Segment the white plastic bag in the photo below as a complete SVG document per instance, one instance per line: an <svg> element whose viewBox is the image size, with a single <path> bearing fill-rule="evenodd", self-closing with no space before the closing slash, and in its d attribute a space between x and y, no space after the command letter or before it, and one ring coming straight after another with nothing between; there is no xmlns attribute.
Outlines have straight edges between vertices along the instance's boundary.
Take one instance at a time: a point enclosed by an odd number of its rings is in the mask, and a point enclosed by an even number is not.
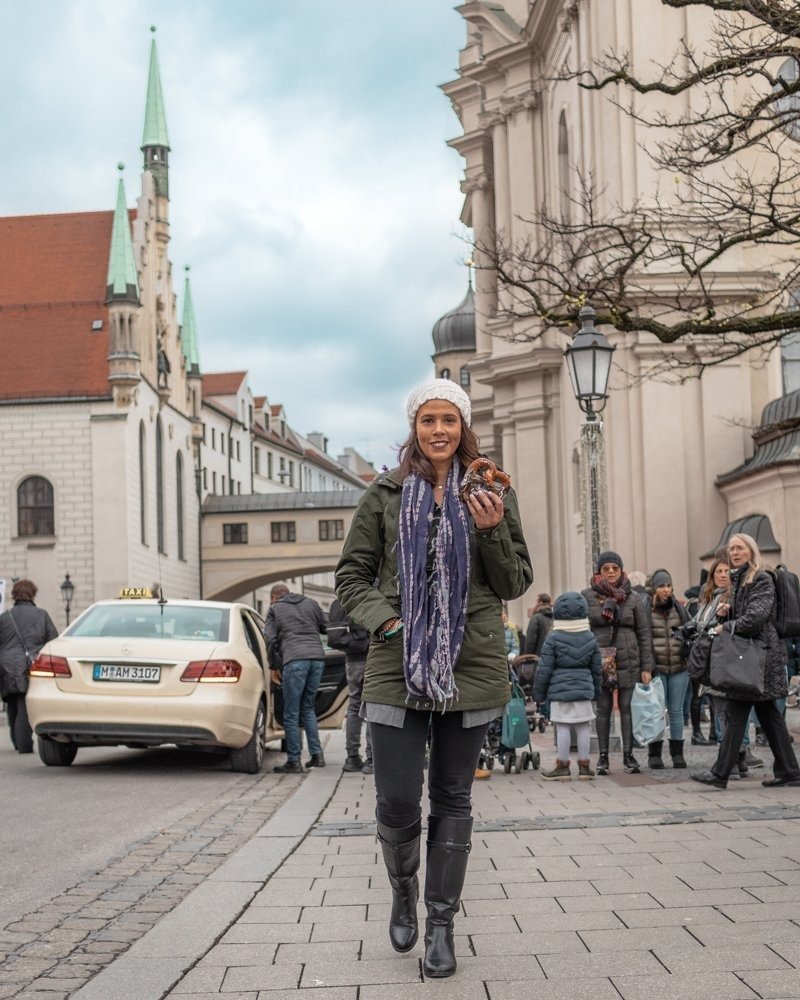
<svg viewBox="0 0 800 1000"><path fill-rule="evenodd" d="M659 682L654 682L647 685L637 683L634 688L631 703L631 712L634 737L639 744L644 745L663 739L665 731L665 697L663 685Z"/></svg>

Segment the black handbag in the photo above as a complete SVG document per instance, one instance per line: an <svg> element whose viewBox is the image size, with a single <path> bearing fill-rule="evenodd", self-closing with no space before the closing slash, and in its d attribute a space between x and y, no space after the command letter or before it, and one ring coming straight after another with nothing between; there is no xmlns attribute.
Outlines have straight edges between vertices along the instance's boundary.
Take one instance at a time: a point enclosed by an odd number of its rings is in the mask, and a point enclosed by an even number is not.
<svg viewBox="0 0 800 1000"><path fill-rule="evenodd" d="M742 637L733 630L722 630L715 635L711 646L710 665L710 679L711 687L721 691L726 697L736 700L756 702L765 699L765 671L767 652L765 643L759 639Z"/></svg>
<svg viewBox="0 0 800 1000"><path fill-rule="evenodd" d="M690 679L706 686L710 686L710 658L713 641L707 631L703 631L696 638L692 644L687 661L687 669Z"/></svg>

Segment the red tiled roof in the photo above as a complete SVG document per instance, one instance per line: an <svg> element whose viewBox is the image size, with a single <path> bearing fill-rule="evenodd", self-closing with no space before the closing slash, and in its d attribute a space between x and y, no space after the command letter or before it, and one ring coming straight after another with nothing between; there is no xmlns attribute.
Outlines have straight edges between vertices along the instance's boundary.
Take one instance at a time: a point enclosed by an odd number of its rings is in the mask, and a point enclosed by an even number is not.
<svg viewBox="0 0 800 1000"><path fill-rule="evenodd" d="M0 218L0 399L82 396L110 396L107 358L109 351L108 311L103 303L113 215L112 211ZM103 320L102 330L92 331L92 322Z"/></svg>
<svg viewBox="0 0 800 1000"><path fill-rule="evenodd" d="M247 376L247 371L204 373L202 377L202 391L204 396L227 395L235 395L238 391Z"/></svg>

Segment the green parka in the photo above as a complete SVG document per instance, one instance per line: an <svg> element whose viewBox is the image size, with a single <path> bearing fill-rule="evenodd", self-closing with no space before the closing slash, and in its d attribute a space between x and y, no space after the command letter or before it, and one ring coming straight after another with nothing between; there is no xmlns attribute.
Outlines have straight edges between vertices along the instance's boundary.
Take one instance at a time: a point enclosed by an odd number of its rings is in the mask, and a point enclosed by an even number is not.
<svg viewBox="0 0 800 1000"><path fill-rule="evenodd" d="M517 500L512 490L504 497L505 516L498 526L487 531L471 530L472 569L466 623L462 648L454 669L459 698L444 708L464 712L503 705L509 700L508 667L502 620L502 602L520 597L533 582L533 571L521 528ZM399 468L378 477L366 491L357 508L336 572L336 593L347 614L374 634L390 618L402 617L396 552L402 485ZM363 695L364 702L422 709L443 708L430 702L408 702L403 669L403 637L401 632L387 641L373 641L368 652Z"/></svg>

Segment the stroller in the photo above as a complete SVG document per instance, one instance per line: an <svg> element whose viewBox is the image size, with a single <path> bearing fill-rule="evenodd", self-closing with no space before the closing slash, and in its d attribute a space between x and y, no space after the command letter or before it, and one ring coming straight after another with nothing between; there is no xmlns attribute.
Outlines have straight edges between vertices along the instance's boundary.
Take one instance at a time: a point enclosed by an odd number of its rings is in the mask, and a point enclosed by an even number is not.
<svg viewBox="0 0 800 1000"><path fill-rule="evenodd" d="M533 691L539 659L537 654L523 654L514 659L513 668L517 675L521 689L525 697L526 710L530 731L544 733L549 720L549 715L546 704L539 706L533 699Z"/></svg>
<svg viewBox="0 0 800 1000"><path fill-rule="evenodd" d="M481 751L478 767L482 769L492 770L498 762L508 775L513 770L517 773L530 768L538 769L540 765L540 753L532 748L530 740L531 725L528 710L528 700L514 670L509 666L509 675L511 690L511 700L508 705L504 716L490 723Z"/></svg>

